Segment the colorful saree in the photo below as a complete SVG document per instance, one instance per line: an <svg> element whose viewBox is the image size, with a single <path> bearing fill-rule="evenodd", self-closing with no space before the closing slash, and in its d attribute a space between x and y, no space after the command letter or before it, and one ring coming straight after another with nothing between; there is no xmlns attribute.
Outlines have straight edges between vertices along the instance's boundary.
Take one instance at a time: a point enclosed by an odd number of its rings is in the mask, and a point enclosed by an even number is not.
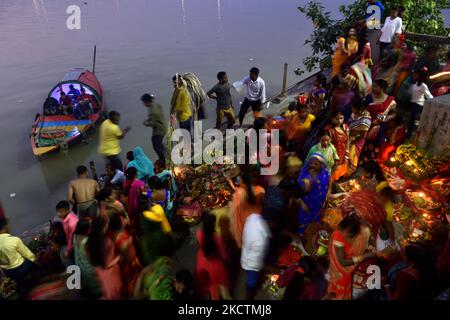
<svg viewBox="0 0 450 320"><path fill-rule="evenodd" d="M366 95L370 94L372 87L372 75L370 70L366 65L365 63L359 62L353 65L352 65L351 69L355 75L357 80L357 88L359 93L361 97L365 97Z"/></svg>
<svg viewBox="0 0 450 320"><path fill-rule="evenodd" d="M347 53L345 51L345 43L346 41L344 37L342 37L338 39L338 40L335 51L332 58L332 77L337 76L340 72L341 66L347 61L348 57Z"/></svg>
<svg viewBox="0 0 450 320"><path fill-rule="evenodd" d="M371 121L375 121L376 120L378 115L385 115L387 116L391 111L395 109L397 104L396 103L395 98L392 96L387 96L385 100L381 102L379 101L375 102L372 95L365 101L370 103L367 110L369 111L371 117Z"/></svg>
<svg viewBox="0 0 450 320"><path fill-rule="evenodd" d="M365 138L368 131L371 125L371 121L370 114L366 109L363 113L358 115L352 114L347 123L349 127L350 146L349 151L350 162L349 165L349 173L351 174L355 172L357 168L359 160L359 157L363 149L365 142Z"/></svg>
<svg viewBox="0 0 450 320"><path fill-rule="evenodd" d="M353 56L358 52L359 47L359 43L355 38L351 37L347 38L342 37L338 39L335 51L332 58L332 78L340 73L341 66L349 60Z"/></svg>
<svg viewBox="0 0 450 320"><path fill-rule="evenodd" d="M305 190L304 195L300 197L301 204L297 214L298 220L298 224L297 231L299 234L303 234L308 226L310 224L320 219L320 212L327 197L330 177L326 164L326 161L320 153L313 153L304 166L298 177L297 181L302 189ZM318 160L322 163L322 167L320 171L317 175L311 175L309 168L310 162L314 159Z"/></svg>
<svg viewBox="0 0 450 320"><path fill-rule="evenodd" d="M332 181L336 181L341 177L346 175L348 166L345 157L347 149L347 145L349 138L349 130L348 125L344 123L340 131L331 125L327 126L325 129L329 131L331 135L331 140L336 149L338 157L339 157L338 164L336 168L333 172L331 176Z"/></svg>
<svg viewBox="0 0 450 320"><path fill-rule="evenodd" d="M339 161L339 157L336 150L335 146L331 143L325 148L323 148L321 143L320 142L316 144L310 149L310 150L307 156L307 160L309 159L312 154L317 153L321 154L324 158L326 161L326 165L329 173L331 173L334 166L337 161Z"/></svg>
<svg viewBox="0 0 450 320"><path fill-rule="evenodd" d="M334 300L352 300L352 291L353 273L357 266L353 265L344 267L340 263L338 259L335 247L340 247L344 249L345 258L350 259L355 256L363 254L367 249L370 236L370 231L368 227L362 228L361 232L353 239L351 241L347 240L343 232L339 230L336 230L332 233L329 244L329 256L330 260L329 269L329 279L328 294L332 294Z"/></svg>
<svg viewBox="0 0 450 320"><path fill-rule="evenodd" d="M115 236L114 241L115 249L117 254L120 254L122 258L119 264L122 276L126 281L124 285L124 297L131 297L133 294L135 286L142 268L136 254L136 250L133 244L133 239L131 235L126 231L121 231Z"/></svg>
<svg viewBox="0 0 450 320"><path fill-rule="evenodd" d="M387 124L385 120L381 124L377 125L372 125L367 135L365 144L361 158L362 162L367 162L375 159L379 152L382 143L386 136ZM394 97L390 96L386 96L386 99L383 101L372 102L374 97L370 96L365 100L370 103L369 104L368 110L371 116L372 123L377 119L379 115L386 117L393 111L394 111L397 105Z"/></svg>

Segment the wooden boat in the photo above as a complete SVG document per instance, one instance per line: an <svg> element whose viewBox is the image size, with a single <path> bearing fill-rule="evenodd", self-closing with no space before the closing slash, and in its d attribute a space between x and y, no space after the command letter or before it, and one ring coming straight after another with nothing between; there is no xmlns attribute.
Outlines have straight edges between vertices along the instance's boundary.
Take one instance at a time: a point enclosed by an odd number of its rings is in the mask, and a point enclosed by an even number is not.
<svg viewBox="0 0 450 320"><path fill-rule="evenodd" d="M47 109L36 115L34 123L31 130L30 141L34 155L39 157L44 154L61 149L67 149L69 146L81 141L88 130L92 128L101 119L105 109L105 102L103 90L100 83L93 72L82 68L78 68L69 71L65 76L62 81L55 85L49 93L46 101L60 101L61 90L67 94L69 91L69 86L73 85L75 89L80 90L83 88L90 97L90 107L91 112L87 115L76 116L72 114L59 114L49 113ZM78 106L78 102L74 100L74 106Z"/></svg>

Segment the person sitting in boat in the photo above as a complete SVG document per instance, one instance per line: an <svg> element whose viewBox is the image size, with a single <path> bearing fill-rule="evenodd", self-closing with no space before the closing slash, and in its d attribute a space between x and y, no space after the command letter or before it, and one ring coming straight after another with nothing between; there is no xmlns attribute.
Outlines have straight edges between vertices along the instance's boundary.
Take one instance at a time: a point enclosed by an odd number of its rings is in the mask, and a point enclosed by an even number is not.
<svg viewBox="0 0 450 320"><path fill-rule="evenodd" d="M82 106L84 110L83 110L85 114L93 114L95 113L94 104L94 100L92 95L87 93L84 87L81 87L81 94L78 98L78 103Z"/></svg>
<svg viewBox="0 0 450 320"><path fill-rule="evenodd" d="M74 101L77 101L81 94L79 90L75 88L73 84L71 84L70 86L69 84L69 89L70 89L67 95Z"/></svg>
<svg viewBox="0 0 450 320"><path fill-rule="evenodd" d="M44 103L43 110L44 110L44 114L45 116L52 115L57 115L62 113L62 111L58 102L55 98L51 97L48 97Z"/></svg>
<svg viewBox="0 0 450 320"><path fill-rule="evenodd" d="M72 112L73 106L73 102L71 98L67 95L66 95L64 91L61 91L60 101L59 102L64 114L71 114Z"/></svg>
<svg viewBox="0 0 450 320"><path fill-rule="evenodd" d="M89 114L89 107L88 109L84 103L83 105L78 102L76 102L73 109L73 113L72 115L77 119L87 119Z"/></svg>

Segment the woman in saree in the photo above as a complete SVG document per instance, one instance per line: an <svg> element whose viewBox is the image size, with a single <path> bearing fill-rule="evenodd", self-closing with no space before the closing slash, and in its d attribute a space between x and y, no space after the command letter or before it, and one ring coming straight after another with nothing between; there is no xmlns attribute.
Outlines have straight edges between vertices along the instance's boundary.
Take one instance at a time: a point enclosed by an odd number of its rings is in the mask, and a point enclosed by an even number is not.
<svg viewBox="0 0 450 320"><path fill-rule="evenodd" d="M376 120L380 118L381 116L386 117L391 114L396 110L397 105L394 96L389 96L386 92L388 88L388 83L382 79L378 79L373 83L372 94L366 97L366 104L368 104L368 110L370 114L372 123L376 125Z"/></svg>
<svg viewBox="0 0 450 320"><path fill-rule="evenodd" d="M326 200L328 191L330 178L326 161L320 153L312 153L299 175L297 181L300 187L302 194L297 201L299 204L299 208L297 216L298 221L297 234L304 234L305 231L309 224L320 220L320 212Z"/></svg>
<svg viewBox="0 0 450 320"><path fill-rule="evenodd" d="M152 199L153 202L162 206L164 210L166 216L169 221L171 221L173 217L173 210L174 212L172 195L170 191L159 177L153 175L148 181L149 190L147 192L147 196Z"/></svg>
<svg viewBox="0 0 450 320"><path fill-rule="evenodd" d="M332 120L332 124L327 126L325 129L329 131L331 136L331 143L335 146L339 159L337 165L335 169L331 175L331 180L336 181L347 174L349 151L349 130L348 126L344 121L344 117L343 113L338 111L333 115Z"/></svg>
<svg viewBox="0 0 450 320"><path fill-rule="evenodd" d="M230 216L231 230L235 240L239 248L242 248L242 238L245 222L248 216L253 213L262 213L262 202L264 197L265 191L263 187L254 184L251 171L249 167L241 167L241 173L242 183L235 190L231 204Z"/></svg>
<svg viewBox="0 0 450 320"><path fill-rule="evenodd" d="M91 219L87 218L78 220L77 226L75 230L73 242L74 252L74 260L75 264L80 268L81 272L81 278L83 290L88 296L93 298L97 298L101 296L101 290L99 282L94 267L89 260L86 249L86 245L90 231L91 227Z"/></svg>
<svg viewBox="0 0 450 320"><path fill-rule="evenodd" d="M153 203L146 195L141 195L139 198L139 214L141 221L141 229L142 231L140 235L141 243L142 261L145 266L152 263L159 257L164 256L168 256L172 248L172 229L165 215L164 210L161 205Z"/></svg>
<svg viewBox="0 0 450 320"><path fill-rule="evenodd" d="M379 151L383 139L386 135L387 125L386 123L395 117L397 104L394 97L386 94L386 91L388 87L388 83L384 79L379 79L375 81L372 94L366 98L366 104L368 104L368 108L371 118L371 127L368 133L363 153L361 157L362 161L366 162L375 159Z"/></svg>
<svg viewBox="0 0 450 320"><path fill-rule="evenodd" d="M223 299L230 299L230 294L228 288L228 273L226 267L227 259L228 259L222 238L215 232L216 220L215 216L207 212L204 216L202 228L198 230L196 237L199 245L197 253L195 270L194 275L195 282L198 294L204 299L216 300Z"/></svg>
<svg viewBox="0 0 450 320"><path fill-rule="evenodd" d="M119 265L121 271L122 279L124 279L124 297L131 297L133 294L135 285L142 269L142 267L137 257L136 251L131 234L124 228L120 214L114 207L111 207L106 210L109 217L109 235L114 243L115 251L121 258Z"/></svg>
<svg viewBox="0 0 450 320"><path fill-rule="evenodd" d="M145 182L149 178L154 175L154 166L152 162L145 154L142 148L140 147L136 147L133 151L134 160L130 161L127 166L127 169L131 167L132 167L136 168L137 172L137 178L140 180Z"/></svg>
<svg viewBox="0 0 450 320"><path fill-rule="evenodd" d="M316 77L314 82L314 86L309 95L309 104L308 102L309 107L312 111L312 112L315 116L319 116L324 106L325 98L327 91L326 87L327 83L326 78L322 73L318 73Z"/></svg>
<svg viewBox="0 0 450 320"><path fill-rule="evenodd" d="M359 161L359 158L363 149L368 131L371 125L371 120L370 113L366 109L361 99L354 99L352 105L352 113L347 123L349 127L349 137L350 141L349 148L349 166L347 175L351 175L356 172Z"/></svg>
<svg viewBox="0 0 450 320"><path fill-rule="evenodd" d="M347 86L343 81L342 77L337 76L332 79L331 84L332 82L332 87L330 91L331 98L330 103L331 109L331 113L341 112L344 116L345 121L350 117L351 113L351 103L355 96L355 92L347 87Z"/></svg>
<svg viewBox="0 0 450 320"><path fill-rule="evenodd" d="M297 115L292 118L289 122L287 127L286 136L288 143L290 148L297 151L302 148L305 142L307 135L311 131L313 122L315 121L315 115L308 113L307 105L297 105Z"/></svg>
<svg viewBox="0 0 450 320"><path fill-rule="evenodd" d="M128 199L128 212L130 223L132 228L135 233L139 233L139 227L140 225L138 209L138 199L141 194L145 191L145 185L142 181L137 179L137 169L134 167L129 167L125 173L126 177L126 181L124 183L125 194Z"/></svg>
<svg viewBox="0 0 450 320"><path fill-rule="evenodd" d="M379 152L375 154L379 163L383 163L387 161L391 154L395 153L397 147L401 145L405 141L406 137L406 129L400 116L396 116L396 117L388 121L386 125L386 130L380 130L386 133L382 135L381 144Z"/></svg>
<svg viewBox="0 0 450 320"><path fill-rule="evenodd" d="M367 67L365 63L359 62L357 62L351 66L351 75L355 77L357 80L356 86L355 86L360 97L365 97L372 92L372 77L371 70Z"/></svg>
<svg viewBox="0 0 450 320"><path fill-rule="evenodd" d="M395 79L395 83L393 84L392 95L396 96L402 84L410 74L412 72L412 68L417 58L416 54L412 48L405 43L403 43L400 50L400 55L399 60L396 66L394 67L396 76Z"/></svg>
<svg viewBox="0 0 450 320"><path fill-rule="evenodd" d="M328 130L324 130L320 136L320 141L311 148L306 158L308 160L312 154L317 153L322 155L326 161L326 165L329 173L331 174L334 170L339 160L335 146L331 142L331 135Z"/></svg>
<svg viewBox="0 0 450 320"><path fill-rule="evenodd" d="M86 249L89 260L94 267L100 286L102 295L101 299L110 300L118 300L123 298L123 280L121 276L120 268L119 264L120 256L116 254L114 243L110 237L107 234L109 226L109 220L107 216L100 215L92 221L91 233L89 235L86 245Z"/></svg>
<svg viewBox="0 0 450 320"><path fill-rule="evenodd" d="M359 46L358 41L356 35L356 31L354 28L350 28L347 39L343 36L339 38L336 47L335 51L332 58L332 65L333 63L332 72L332 77L336 76L340 73L341 67L344 63L348 62L352 56L358 52L358 48Z"/></svg>
<svg viewBox="0 0 450 320"><path fill-rule="evenodd" d="M353 273L357 266L363 261L378 256L373 252L367 252L370 235L370 230L357 215L353 212L343 218L338 227L331 235L329 243L329 257L330 261L329 268L329 278L328 295L337 300L352 300L352 291Z"/></svg>

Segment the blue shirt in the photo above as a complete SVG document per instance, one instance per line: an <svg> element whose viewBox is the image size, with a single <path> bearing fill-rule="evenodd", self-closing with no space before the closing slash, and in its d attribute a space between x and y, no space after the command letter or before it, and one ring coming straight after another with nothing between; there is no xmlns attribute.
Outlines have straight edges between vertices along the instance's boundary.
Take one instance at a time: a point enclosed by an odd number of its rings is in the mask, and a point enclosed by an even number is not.
<svg viewBox="0 0 450 320"><path fill-rule="evenodd" d="M78 97L81 96L81 92L77 89L74 88L70 90L69 91L67 95L71 97L72 99L77 100Z"/></svg>

